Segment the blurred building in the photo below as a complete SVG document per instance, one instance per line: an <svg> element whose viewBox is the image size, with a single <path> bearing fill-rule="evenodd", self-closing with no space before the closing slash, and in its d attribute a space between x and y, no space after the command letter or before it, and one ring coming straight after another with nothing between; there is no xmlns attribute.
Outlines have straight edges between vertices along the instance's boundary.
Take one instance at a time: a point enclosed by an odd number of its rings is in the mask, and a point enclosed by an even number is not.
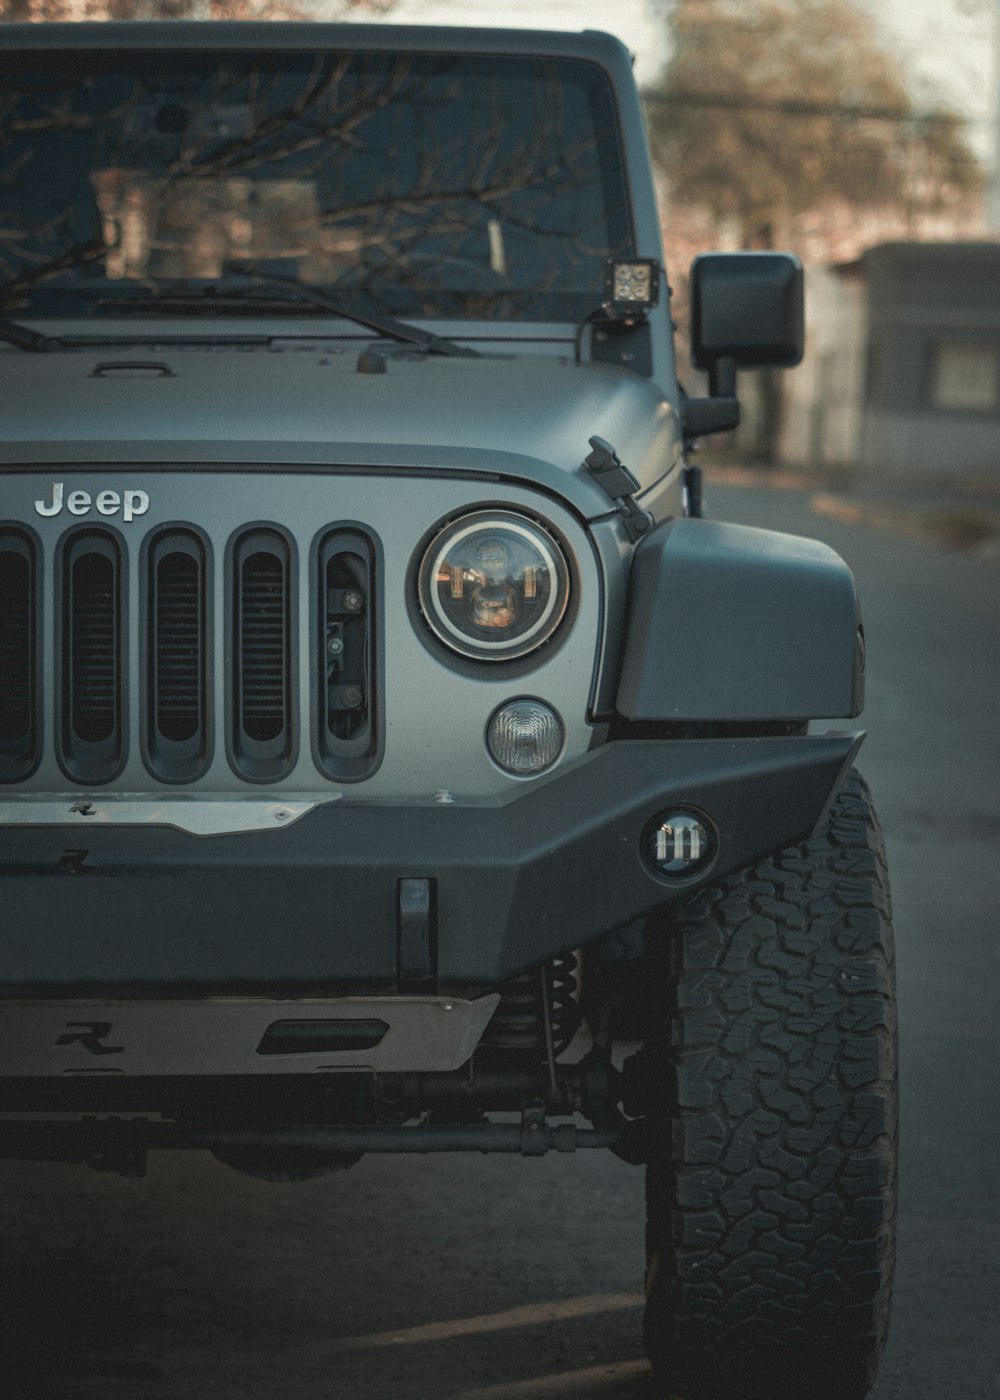
<svg viewBox="0 0 1000 1400"><path fill-rule="evenodd" d="M802 366L786 376L787 409L780 454L783 461L816 467L858 466L873 474L931 474L1000 471L1000 242L895 242L873 247L852 263L811 270L807 276L807 355Z"/></svg>

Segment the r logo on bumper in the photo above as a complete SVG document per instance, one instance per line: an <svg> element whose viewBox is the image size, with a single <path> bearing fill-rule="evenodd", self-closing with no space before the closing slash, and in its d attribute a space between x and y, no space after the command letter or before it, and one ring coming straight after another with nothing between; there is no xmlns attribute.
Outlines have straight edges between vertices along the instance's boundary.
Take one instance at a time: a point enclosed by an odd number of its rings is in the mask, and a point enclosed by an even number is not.
<svg viewBox="0 0 1000 1400"><path fill-rule="evenodd" d="M102 1045L103 1038L111 1033L112 1023L101 1021L66 1023L66 1032L59 1036L56 1042L57 1046L80 1044L93 1055L101 1055L122 1053L126 1047L119 1045Z"/></svg>

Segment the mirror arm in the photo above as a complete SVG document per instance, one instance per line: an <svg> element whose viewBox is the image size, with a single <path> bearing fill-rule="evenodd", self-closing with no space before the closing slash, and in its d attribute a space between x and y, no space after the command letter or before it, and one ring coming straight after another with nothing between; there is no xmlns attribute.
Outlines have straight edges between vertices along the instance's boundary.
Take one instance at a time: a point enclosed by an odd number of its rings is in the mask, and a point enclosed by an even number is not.
<svg viewBox="0 0 1000 1400"><path fill-rule="evenodd" d="M711 398L736 398L736 383L737 361L734 356L722 356L712 362L709 368L709 393Z"/></svg>
<svg viewBox="0 0 1000 1400"><path fill-rule="evenodd" d="M734 356L723 356L712 361L708 368L709 397L693 398L684 395L681 404L681 416L685 439L689 442L698 437L735 429L740 421L740 405L736 393L736 377L738 362Z"/></svg>

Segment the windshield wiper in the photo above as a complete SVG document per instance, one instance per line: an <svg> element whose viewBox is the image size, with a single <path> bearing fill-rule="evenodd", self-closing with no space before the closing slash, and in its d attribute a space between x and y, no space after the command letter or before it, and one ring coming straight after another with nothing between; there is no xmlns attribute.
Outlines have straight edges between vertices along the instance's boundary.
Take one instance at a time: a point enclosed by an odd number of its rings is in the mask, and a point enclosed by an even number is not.
<svg viewBox="0 0 1000 1400"><path fill-rule="evenodd" d="M32 352L50 352L64 347L60 340L46 336L16 322L0 317L0 339L21 349Z"/></svg>
<svg viewBox="0 0 1000 1400"><path fill-rule="evenodd" d="M74 246L40 264L27 269L0 286L0 306L7 308L13 300L22 298L33 291L39 283L54 279L64 272L73 271L82 266L88 265L104 255L107 250L103 240L93 240L86 243Z"/></svg>
<svg viewBox="0 0 1000 1400"><path fill-rule="evenodd" d="M281 290L290 305L298 303L323 309L393 340L414 345L427 353L459 357L479 357L477 351L385 315L358 310L346 300L318 290L307 284L275 274L227 270L227 274L238 276L246 289L184 284L175 288L153 289L149 299L129 298L115 303L122 308L135 309L177 304L224 307L227 302L246 306L250 299L247 294L257 288Z"/></svg>

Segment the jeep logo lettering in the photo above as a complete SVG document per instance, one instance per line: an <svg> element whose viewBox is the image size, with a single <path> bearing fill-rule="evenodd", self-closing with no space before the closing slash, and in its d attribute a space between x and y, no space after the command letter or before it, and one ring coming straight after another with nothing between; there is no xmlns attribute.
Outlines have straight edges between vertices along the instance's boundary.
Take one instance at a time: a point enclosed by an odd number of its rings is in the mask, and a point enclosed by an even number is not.
<svg viewBox="0 0 1000 1400"><path fill-rule="evenodd" d="M70 491L66 496L63 482L53 482L50 502L36 500L34 504L36 512L43 517L53 517L59 515L65 507L71 514L78 516L88 515L93 507L103 516L114 516L121 510L123 521L129 522L148 511L150 503L149 496L145 491L137 489L126 489L120 493L110 489L100 491L94 500L88 491L79 489Z"/></svg>

